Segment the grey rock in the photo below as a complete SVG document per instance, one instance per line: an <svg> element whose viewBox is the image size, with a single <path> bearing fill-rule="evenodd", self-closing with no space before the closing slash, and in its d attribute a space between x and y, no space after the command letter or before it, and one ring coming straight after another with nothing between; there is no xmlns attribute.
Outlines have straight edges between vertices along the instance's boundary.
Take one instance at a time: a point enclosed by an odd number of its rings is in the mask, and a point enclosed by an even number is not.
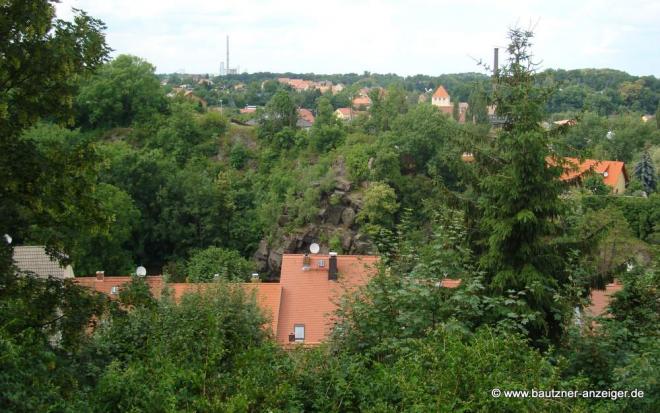
<svg viewBox="0 0 660 413"><path fill-rule="evenodd" d="M344 226L344 227L348 228L352 226L354 222L356 216L356 212L351 208L350 207L344 209L341 215L341 221Z"/></svg>

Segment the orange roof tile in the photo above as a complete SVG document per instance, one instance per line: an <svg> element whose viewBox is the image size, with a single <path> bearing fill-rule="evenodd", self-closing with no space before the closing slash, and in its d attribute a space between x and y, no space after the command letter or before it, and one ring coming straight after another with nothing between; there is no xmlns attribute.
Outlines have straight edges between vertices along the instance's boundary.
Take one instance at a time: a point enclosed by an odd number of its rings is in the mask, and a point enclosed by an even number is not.
<svg viewBox="0 0 660 413"><path fill-rule="evenodd" d="M375 265L379 257L374 256L357 256L341 255L337 256L337 264L339 276L337 281L328 280L329 255L310 255L310 270L303 270L303 254L283 254L280 281L282 288L282 299L277 336L277 341L283 345L289 345L289 334L293 332L294 325L301 324L305 326L305 336L304 345L314 345L326 340L334 324L333 314L337 307L338 301L343 294L366 284L376 272Z"/></svg>
<svg viewBox="0 0 660 413"><path fill-rule="evenodd" d="M590 295L591 301L591 305L586 309L586 313L592 316L601 316L606 315L606 311L611 301L613 294L622 290L623 286L617 279L612 283L607 284L605 290L592 290Z"/></svg>
<svg viewBox="0 0 660 413"><path fill-rule="evenodd" d="M361 95L356 97L352 100L352 105L355 107L364 106L368 106L372 104L372 99L365 95Z"/></svg>
<svg viewBox="0 0 660 413"><path fill-rule="evenodd" d="M442 85L440 85L436 90L433 95L432 97L437 98L448 98L450 97L448 93Z"/></svg>
<svg viewBox="0 0 660 413"><path fill-rule="evenodd" d="M313 124L315 120L315 118L312 112L308 109L303 108L299 108L298 111L298 117L308 122Z"/></svg>
<svg viewBox="0 0 660 413"><path fill-rule="evenodd" d="M570 181L581 178L586 172L591 171L598 173L604 176L603 182L610 187L615 187L622 173L625 180L628 181L628 175L623 162L619 161L596 160L588 159L584 159L582 163L576 158L564 158L567 163L564 171L560 177L561 181Z"/></svg>
<svg viewBox="0 0 660 413"><path fill-rule="evenodd" d="M112 292L113 287L117 287L117 291L121 291L125 284L130 282L132 278L129 276L105 276L100 279L96 277L77 277L73 279L74 283L86 287L93 289L95 291L106 294L112 299L118 298L118 294ZM164 282L162 276L158 275L159 276L148 276L144 278L149 286L151 293L156 297L160 297Z"/></svg>

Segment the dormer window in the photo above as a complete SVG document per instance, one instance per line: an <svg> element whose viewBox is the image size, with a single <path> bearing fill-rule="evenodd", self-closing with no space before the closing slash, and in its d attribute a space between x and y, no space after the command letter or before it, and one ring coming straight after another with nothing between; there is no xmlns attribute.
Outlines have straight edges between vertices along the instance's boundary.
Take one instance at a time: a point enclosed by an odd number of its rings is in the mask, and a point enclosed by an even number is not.
<svg viewBox="0 0 660 413"><path fill-rule="evenodd" d="M294 327L294 341L297 342L303 342L305 338L305 328L304 324L295 324Z"/></svg>
<svg viewBox="0 0 660 413"><path fill-rule="evenodd" d="M318 261L318 267L320 268L324 268L325 266L325 260L321 259L319 260Z"/></svg>
<svg viewBox="0 0 660 413"><path fill-rule="evenodd" d="M111 289L111 294L113 295L117 295L119 292L119 286L112 286Z"/></svg>

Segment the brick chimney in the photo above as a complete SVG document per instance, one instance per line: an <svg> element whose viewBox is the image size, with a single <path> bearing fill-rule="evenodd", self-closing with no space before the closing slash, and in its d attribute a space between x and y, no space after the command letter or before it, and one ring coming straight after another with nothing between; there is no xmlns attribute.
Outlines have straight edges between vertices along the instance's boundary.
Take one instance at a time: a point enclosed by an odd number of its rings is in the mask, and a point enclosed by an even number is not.
<svg viewBox="0 0 660 413"><path fill-rule="evenodd" d="M338 276L337 259L337 253L335 252L330 252L329 255L329 263L328 280L337 281Z"/></svg>
<svg viewBox="0 0 660 413"><path fill-rule="evenodd" d="M99 281L104 281L104 271L97 271L96 274L96 280Z"/></svg>

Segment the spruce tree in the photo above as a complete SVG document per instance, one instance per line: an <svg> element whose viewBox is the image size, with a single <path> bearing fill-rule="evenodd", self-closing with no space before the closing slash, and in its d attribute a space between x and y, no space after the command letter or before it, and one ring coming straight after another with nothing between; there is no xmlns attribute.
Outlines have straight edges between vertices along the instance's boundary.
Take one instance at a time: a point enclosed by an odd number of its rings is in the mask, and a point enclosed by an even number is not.
<svg viewBox="0 0 660 413"><path fill-rule="evenodd" d="M651 157L647 148L644 152L640 161L636 165L634 171L635 176L642 184L646 193L649 194L655 191L657 186L657 177L654 165Z"/></svg>
<svg viewBox="0 0 660 413"><path fill-rule="evenodd" d="M548 167L550 136L541 126L549 90L536 85L530 47L533 33L518 29L511 29L509 35L511 42L508 48L509 58L508 64L501 68L493 98L498 116L506 120L502 128L490 134L476 156L480 178L478 186L483 249L481 264L487 275L486 279L488 291L492 296L521 297L524 304L497 309L491 314L499 322L506 320L527 331L532 338L543 341L547 338L556 338L560 336L563 314L567 314L566 308L560 308L556 297L563 282L563 260L549 241L556 232L556 223L561 211L559 178L561 166Z"/></svg>

